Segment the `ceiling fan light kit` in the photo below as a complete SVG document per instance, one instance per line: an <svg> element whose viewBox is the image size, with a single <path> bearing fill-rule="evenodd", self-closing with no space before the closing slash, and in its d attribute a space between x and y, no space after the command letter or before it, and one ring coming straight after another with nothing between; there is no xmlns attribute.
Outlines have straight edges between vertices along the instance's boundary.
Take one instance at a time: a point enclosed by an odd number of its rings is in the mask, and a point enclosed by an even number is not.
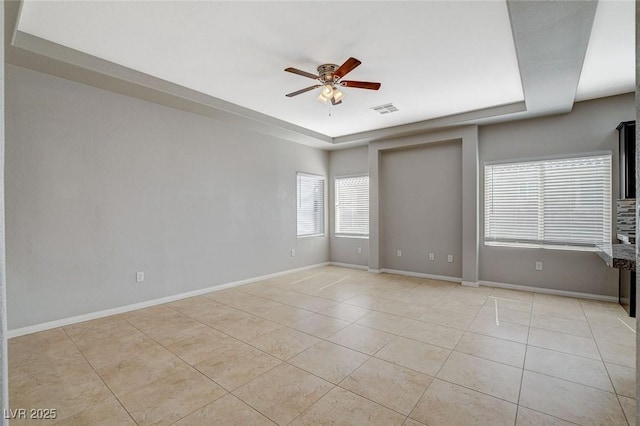
<svg viewBox="0 0 640 426"><path fill-rule="evenodd" d="M318 100L325 103L332 99L334 95L334 88L332 84L328 83L323 86L323 87L318 97Z"/></svg>
<svg viewBox="0 0 640 426"><path fill-rule="evenodd" d="M340 81L344 76L361 64L361 61L351 57L340 66L333 64L323 64L317 67L318 75L310 73L290 67L284 70L289 72L317 80L322 83L287 94L286 97L292 97L320 87L322 88L317 99L327 104L330 100L332 105L337 105L341 103L345 94L336 87L337 86L357 88L373 90L377 90L381 87L380 83L356 81Z"/></svg>
<svg viewBox="0 0 640 426"><path fill-rule="evenodd" d="M318 97L318 100L324 103L330 102L334 105L341 103L341 99L344 97L344 93L342 92L331 83L326 83L323 87Z"/></svg>

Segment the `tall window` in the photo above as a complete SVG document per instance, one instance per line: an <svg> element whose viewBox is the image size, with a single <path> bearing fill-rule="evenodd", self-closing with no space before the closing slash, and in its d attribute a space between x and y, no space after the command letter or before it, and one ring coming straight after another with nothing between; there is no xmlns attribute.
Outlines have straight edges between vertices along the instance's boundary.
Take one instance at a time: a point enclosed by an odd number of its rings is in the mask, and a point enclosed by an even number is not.
<svg viewBox="0 0 640 426"><path fill-rule="evenodd" d="M297 173L297 236L316 236L324 234L324 177L320 176L301 173Z"/></svg>
<svg viewBox="0 0 640 426"><path fill-rule="evenodd" d="M369 176L354 176L352 177L345 177L335 178L335 235L368 237L369 231Z"/></svg>
<svg viewBox="0 0 640 426"><path fill-rule="evenodd" d="M520 244L538 246L559 246L592 247L597 243L611 243L611 154L558 159L485 165L485 244Z"/></svg>

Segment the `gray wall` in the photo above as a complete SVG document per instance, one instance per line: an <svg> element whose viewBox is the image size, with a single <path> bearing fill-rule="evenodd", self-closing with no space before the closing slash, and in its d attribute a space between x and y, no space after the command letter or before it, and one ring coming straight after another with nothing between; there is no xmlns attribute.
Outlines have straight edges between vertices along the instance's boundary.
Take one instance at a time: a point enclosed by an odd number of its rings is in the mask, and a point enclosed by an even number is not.
<svg viewBox="0 0 640 426"><path fill-rule="evenodd" d="M330 260L367 266L368 240L333 237L333 218L327 215L330 236L297 240L295 226L295 171L334 176L362 173L371 167L371 146L329 153L244 130L213 120L123 96L9 65L6 70L7 136L6 152L7 290L10 329L129 304ZM383 267L460 278L461 240L462 168L460 141L441 144L436 140L461 139L456 130L413 137L383 143L374 150L380 157L380 201ZM479 162L617 149L616 123L634 118L633 94L576 104L571 114L480 127ZM606 267L594 253L490 247L480 245L480 280L615 296L617 289L617 271ZM418 198L396 190L409 180L420 182ZM391 152L394 146L420 145L425 136L432 145ZM146 271L145 283L135 283L135 271ZM333 204L333 179L328 179L329 205ZM617 156L614 160L614 193L617 193ZM534 271L535 261L543 261L543 272ZM436 262L427 261L428 252L436 252ZM454 264L445 263L448 253L454 254ZM395 257L396 249L403 249L403 258Z"/></svg>
<svg viewBox="0 0 640 426"><path fill-rule="evenodd" d="M480 167L478 171L480 248L463 246L479 255L479 280L612 296L617 294L618 271L607 267L595 253L587 252L497 247L482 245L483 227L483 162L609 150L613 152L612 188L613 192L612 214L615 214L615 200L618 194L617 135L615 128L619 122L634 119L634 94L627 94L601 99L577 103L571 113L528 120L481 126L479 130L479 157ZM380 176L379 188L371 187L380 193L380 228L385 234L379 243L379 249L384 257L384 268L460 277L459 269L453 271L434 268L436 264L425 260L426 253L431 251L427 246L406 244L393 238L408 238L409 228L418 226L419 232L428 232L420 212L407 219L404 209L408 204L393 199L397 197L406 198L404 194L389 188L401 185L386 181L385 164L396 155L399 163L394 168L406 174L417 173L428 173L430 161L429 145L423 145L416 151L389 151L394 145L401 146L420 145L420 141L437 140L435 136L427 134L387 141L378 151L374 148L381 143L376 141L369 146L370 155L368 168L371 169L371 158L379 158L382 166L371 172L373 186L379 172ZM364 170L363 147L351 150L331 152L331 175L359 173ZM356 245L351 241L332 241L331 260L338 262L363 264L354 256ZM437 197L441 190L440 186L429 187L430 177L421 177L424 181L422 199ZM453 222L460 223L460 219L448 217L436 221L443 230ZM460 241L459 234L451 238L441 237L435 246L445 246L447 241ZM439 178L443 183L457 178L466 171L467 167L460 171L460 160L455 177ZM452 139L458 133L454 128L441 140ZM434 160L436 171L439 164L455 163L451 160ZM459 213L460 199L458 199L449 212ZM543 271L535 271L535 261L543 261ZM403 258L397 258L395 254L398 248L403 249ZM434 250L437 260L447 260ZM421 244L426 244L428 237L420 236ZM450 198L447 202L453 206L454 200ZM385 201L385 194L393 198ZM459 245L450 250L461 250ZM414 158L418 164L410 164ZM453 172L451 166L444 169ZM616 228L613 220L612 231ZM468 185L471 192L473 185Z"/></svg>
<svg viewBox="0 0 640 426"><path fill-rule="evenodd" d="M462 278L462 146L461 141L451 141L395 150L384 151L381 155L380 180L381 251L383 268L444 276ZM446 257L451 253L454 257L454 263L448 263ZM435 253L435 261L428 261L428 253ZM397 250L402 250L402 257L397 257Z"/></svg>
<svg viewBox="0 0 640 426"><path fill-rule="evenodd" d="M329 156L330 172L330 180L329 184L330 192L330 196L329 205L331 206L330 223L330 249L331 261L341 263L364 266L368 265L369 242L368 238L341 237L336 237L334 233L335 229L335 221L334 208L335 204L334 183L334 178L337 176L355 175L359 174L364 175L368 174L368 146L361 146L353 148L341 150L331 151ZM357 253L360 246L362 253Z"/></svg>
<svg viewBox="0 0 640 426"><path fill-rule="evenodd" d="M479 157L480 161L480 206L483 206L483 163L487 161L505 160L609 150L614 153L612 175L613 189L612 219L615 219L614 212L615 200L618 196L618 160L617 153L618 135L615 127L622 121L633 120L635 115L633 94L624 95L577 103L571 113L560 115L480 127ZM607 267L596 253L558 250L525 249L485 246L480 244L480 280L605 295L617 295L618 285L618 271ZM535 261L543 261L543 271L535 271ZM481 235L483 235L483 209L480 209L481 221ZM615 220L611 226L615 230Z"/></svg>
<svg viewBox="0 0 640 426"><path fill-rule="evenodd" d="M9 65L6 70L7 139L6 148L7 291L9 328L12 329L171 295L329 260L328 237L296 239L296 171L327 175L329 153L232 127L217 121ZM144 283L135 283L135 271L145 271ZM296 257L289 256L292 248L296 248Z"/></svg>

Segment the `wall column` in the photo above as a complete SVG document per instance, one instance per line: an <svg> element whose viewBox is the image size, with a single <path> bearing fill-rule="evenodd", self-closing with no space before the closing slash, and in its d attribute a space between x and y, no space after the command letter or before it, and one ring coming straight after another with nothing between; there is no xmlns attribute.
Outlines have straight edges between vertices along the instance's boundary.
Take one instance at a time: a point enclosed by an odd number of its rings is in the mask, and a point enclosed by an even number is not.
<svg viewBox="0 0 640 426"><path fill-rule="evenodd" d="M380 182L379 176L380 172L380 152L370 142L369 147L369 204L369 256L368 267L371 272L379 272L382 267L382 262L380 254L380 231L382 228L380 222L380 204L379 200L380 192L379 186Z"/></svg>
<svg viewBox="0 0 640 426"><path fill-rule="evenodd" d="M475 126L466 132L462 140L462 251L462 284L468 286L478 286L479 244L479 187L478 140L478 128Z"/></svg>

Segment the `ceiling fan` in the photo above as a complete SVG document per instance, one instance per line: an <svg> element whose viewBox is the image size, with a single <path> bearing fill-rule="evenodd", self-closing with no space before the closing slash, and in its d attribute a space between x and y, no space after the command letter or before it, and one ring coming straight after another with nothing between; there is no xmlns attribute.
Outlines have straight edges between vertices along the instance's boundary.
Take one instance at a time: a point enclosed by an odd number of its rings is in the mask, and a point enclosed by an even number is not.
<svg viewBox="0 0 640 426"><path fill-rule="evenodd" d="M350 56L341 66L334 64L326 64L320 65L317 69L318 75L290 67L285 69L285 71L293 73L319 81L320 83L285 95L291 97L322 87L320 94L317 99L325 103L331 101L332 105L337 105L341 103L344 95L336 86L349 87L373 90L378 90L382 85L377 82L369 82L346 80L342 80L343 77L361 64L361 61Z"/></svg>

